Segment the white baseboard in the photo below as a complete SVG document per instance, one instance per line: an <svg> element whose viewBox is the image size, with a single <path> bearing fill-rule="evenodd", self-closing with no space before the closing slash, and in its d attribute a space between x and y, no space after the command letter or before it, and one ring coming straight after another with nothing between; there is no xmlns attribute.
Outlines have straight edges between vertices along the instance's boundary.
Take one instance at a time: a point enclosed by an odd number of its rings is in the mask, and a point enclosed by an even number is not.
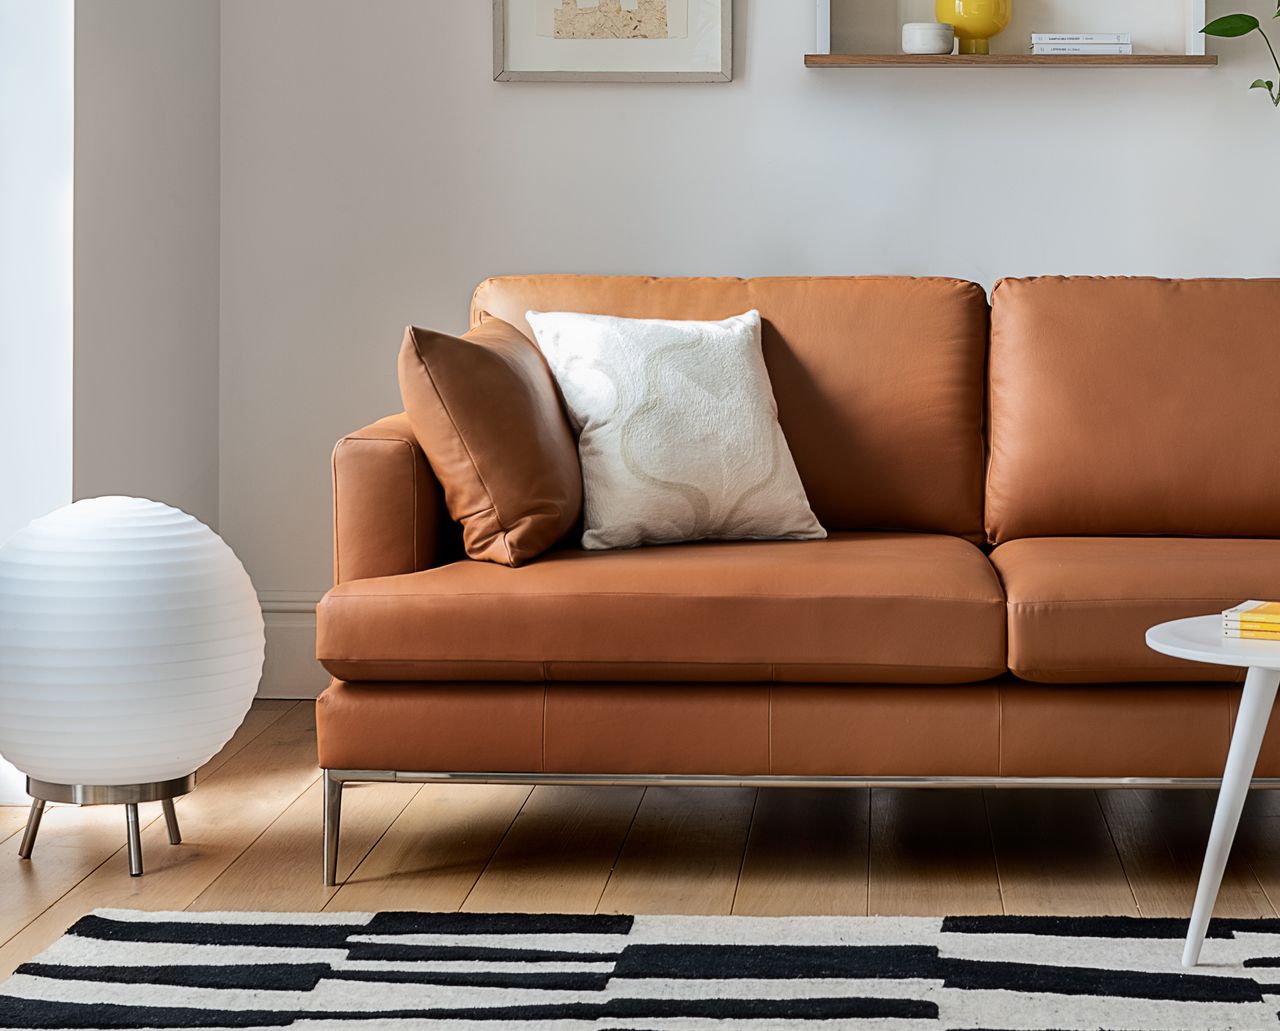
<svg viewBox="0 0 1280 1031"><path fill-rule="evenodd" d="M0 758L0 805L29 805L30 799L25 790L26 778L10 764Z"/></svg>
<svg viewBox="0 0 1280 1031"><path fill-rule="evenodd" d="M315 659L315 642L316 628L315 607L320 597L316 592L285 590L260 590L259 594L266 631L266 661L257 697L267 699L313 699L328 685L329 677Z"/></svg>

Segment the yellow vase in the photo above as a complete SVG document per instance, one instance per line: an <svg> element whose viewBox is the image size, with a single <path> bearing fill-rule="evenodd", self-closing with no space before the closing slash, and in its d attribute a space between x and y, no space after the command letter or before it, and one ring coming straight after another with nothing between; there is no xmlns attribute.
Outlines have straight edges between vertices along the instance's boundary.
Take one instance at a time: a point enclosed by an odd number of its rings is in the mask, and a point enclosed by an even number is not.
<svg viewBox="0 0 1280 1031"><path fill-rule="evenodd" d="M939 22L953 24L959 43L959 53L964 54L989 54L989 39L1005 29L1010 22L1012 14L1012 0L936 0L936 15Z"/></svg>

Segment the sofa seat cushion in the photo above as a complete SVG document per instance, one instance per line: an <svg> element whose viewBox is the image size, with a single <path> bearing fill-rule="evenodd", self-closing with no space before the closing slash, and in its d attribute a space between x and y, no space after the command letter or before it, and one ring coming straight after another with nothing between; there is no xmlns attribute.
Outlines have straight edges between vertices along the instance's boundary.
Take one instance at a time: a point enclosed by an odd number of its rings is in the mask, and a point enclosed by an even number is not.
<svg viewBox="0 0 1280 1031"><path fill-rule="evenodd" d="M521 568L468 560L413 574L346 582L332 589L318 607L318 658L332 675L350 681L441 680L603 680L965 683L979 681L1005 671L1005 608L998 579L982 551L958 537L880 532L834 534L826 541L728 542L686 544L604 553L562 549Z"/></svg>
<svg viewBox="0 0 1280 1031"><path fill-rule="evenodd" d="M1147 681L1230 681L1242 678L1242 671L1178 660L1158 654L1145 646L1145 631L1154 624L1173 619L1215 613L1249 598L1268 598L1280 592L1280 540L1161 538L1042 538L1013 541L996 548L991 558L1003 581L1009 607L1009 667L1021 679L1045 683L1136 682Z"/></svg>

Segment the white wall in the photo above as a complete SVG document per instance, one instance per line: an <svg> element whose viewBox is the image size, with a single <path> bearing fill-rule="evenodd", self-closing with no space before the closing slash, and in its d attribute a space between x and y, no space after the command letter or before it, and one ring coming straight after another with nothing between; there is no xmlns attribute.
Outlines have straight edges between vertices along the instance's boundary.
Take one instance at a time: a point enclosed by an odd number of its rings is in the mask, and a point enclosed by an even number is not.
<svg viewBox="0 0 1280 1031"><path fill-rule="evenodd" d="M74 495L129 494L153 498L182 508L216 528L218 518L219 178L219 8L217 0L78 0L75 17L75 382Z"/></svg>
<svg viewBox="0 0 1280 1031"><path fill-rule="evenodd" d="M73 92L74 26L72 0L0 0L0 205L0 440L0 473L4 486L0 494L0 542L33 519L72 500L72 316ZM0 759L0 804L17 804L26 800L24 776Z"/></svg>
<svg viewBox="0 0 1280 1031"><path fill-rule="evenodd" d="M816 27L811 0L738 0L735 82L710 86L495 84L490 80L490 4L481 0L224 0L222 26L221 529L269 596L300 608L330 583L330 447L339 434L399 408L394 362L402 328L408 321L455 331L464 327L470 290L485 275L534 271L691 274L943 274L980 280L1038 273L1145 273L1175 276L1280 274L1280 201L1273 178L1280 161L1280 115L1246 86L1267 67L1260 40L1211 45L1225 57L1219 70L949 70L809 71L801 64ZM293 673L278 661L269 689L310 692L324 679L300 658ZM307 621L292 613L293 629L276 628L277 654L306 655ZM1272 14L1271 0L1215 0L1211 16L1239 8Z"/></svg>

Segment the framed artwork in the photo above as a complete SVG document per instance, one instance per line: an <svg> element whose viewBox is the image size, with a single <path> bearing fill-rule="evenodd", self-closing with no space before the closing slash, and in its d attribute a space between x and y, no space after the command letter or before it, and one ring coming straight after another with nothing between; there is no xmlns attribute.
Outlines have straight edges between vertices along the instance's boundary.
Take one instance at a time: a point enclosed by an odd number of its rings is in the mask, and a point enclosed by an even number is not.
<svg viewBox="0 0 1280 1031"><path fill-rule="evenodd" d="M494 0L494 78L498 81L693 82L726 82L732 79L732 0Z"/></svg>

